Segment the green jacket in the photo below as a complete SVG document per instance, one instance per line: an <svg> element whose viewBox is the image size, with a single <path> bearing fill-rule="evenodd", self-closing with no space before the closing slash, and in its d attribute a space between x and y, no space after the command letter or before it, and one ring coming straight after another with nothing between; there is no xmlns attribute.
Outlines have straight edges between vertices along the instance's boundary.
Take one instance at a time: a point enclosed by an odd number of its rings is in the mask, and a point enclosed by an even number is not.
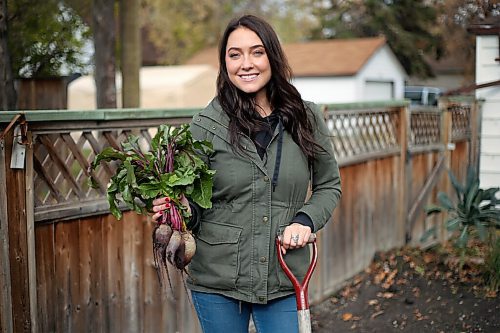
<svg viewBox="0 0 500 333"><path fill-rule="evenodd" d="M215 99L206 108L193 118L191 129L194 139L212 141L214 153L204 158L210 167L216 170L213 189L212 208L201 211L200 227L197 233L197 251L189 266L188 286L195 291L219 293L240 300L255 303L264 303L275 298L294 293L292 284L281 269L277 257L274 240L279 230L283 230L299 211L308 215L313 223L316 232L326 224L338 202L341 194L339 172L326 126L319 108L310 102L305 104L314 111L316 121L315 139L328 153L319 154L312 167L312 195L306 203L310 173L307 159L287 131L283 131L282 152L277 185L273 193L271 184L276 158L279 131L277 127L267 150L267 159L261 160L251 139L243 135L242 144L249 156L243 156L233 153L228 136L228 117ZM309 267L309 249L306 247L286 252L285 260L296 276L301 280Z"/></svg>

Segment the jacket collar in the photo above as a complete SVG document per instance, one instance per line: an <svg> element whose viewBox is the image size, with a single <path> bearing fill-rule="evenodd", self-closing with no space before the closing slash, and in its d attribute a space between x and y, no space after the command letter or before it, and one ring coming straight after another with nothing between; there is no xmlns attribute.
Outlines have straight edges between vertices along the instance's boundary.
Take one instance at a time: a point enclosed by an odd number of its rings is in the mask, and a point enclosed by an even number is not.
<svg viewBox="0 0 500 333"><path fill-rule="evenodd" d="M214 98L200 114L200 116L207 117L221 126L223 126L227 130L229 127L229 118L222 108L217 98ZM273 137L271 141L278 137L278 147L272 181L273 185L273 192L277 184L278 177L281 161L281 157L283 141L283 125L281 119L279 124L275 130ZM266 175L268 171L263 161L258 156L257 152L254 145L250 145L250 139L247 138L247 143L243 145L246 147L244 148L249 150L253 157L252 160Z"/></svg>
<svg viewBox="0 0 500 333"><path fill-rule="evenodd" d="M223 110L217 98L214 98L200 114L201 115L210 119L227 128L229 127L229 118L225 112Z"/></svg>

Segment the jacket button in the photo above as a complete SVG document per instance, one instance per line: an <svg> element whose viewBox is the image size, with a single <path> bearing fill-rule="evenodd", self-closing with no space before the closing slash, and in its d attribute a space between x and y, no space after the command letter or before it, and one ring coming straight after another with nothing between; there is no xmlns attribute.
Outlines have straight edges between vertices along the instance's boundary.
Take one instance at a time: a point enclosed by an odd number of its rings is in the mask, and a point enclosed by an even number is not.
<svg viewBox="0 0 500 333"><path fill-rule="evenodd" d="M195 119L199 122L200 120L201 122L201 118L200 118Z"/></svg>
<svg viewBox="0 0 500 333"><path fill-rule="evenodd" d="M267 216L264 216L263 218L263 222L265 222L265 223L269 221L267 220L269 220Z"/></svg>
<svg viewBox="0 0 500 333"><path fill-rule="evenodd" d="M216 127L214 126L211 128L214 130L216 130Z"/></svg>
<svg viewBox="0 0 500 333"><path fill-rule="evenodd" d="M259 296L258 298L260 302L264 302L265 301L265 297L263 296Z"/></svg>
<svg viewBox="0 0 500 333"><path fill-rule="evenodd" d="M260 260L261 263L266 263L267 259L266 257L261 257Z"/></svg>
<svg viewBox="0 0 500 333"><path fill-rule="evenodd" d="M264 179L265 182L268 182L269 181L269 177L267 176L265 176Z"/></svg>

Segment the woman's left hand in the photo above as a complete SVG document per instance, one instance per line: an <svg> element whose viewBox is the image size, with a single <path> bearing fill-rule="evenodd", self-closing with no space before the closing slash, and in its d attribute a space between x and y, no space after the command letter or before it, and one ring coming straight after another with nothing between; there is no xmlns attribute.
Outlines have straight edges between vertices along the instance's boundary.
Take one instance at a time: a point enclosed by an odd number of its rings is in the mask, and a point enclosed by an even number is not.
<svg viewBox="0 0 500 333"><path fill-rule="evenodd" d="M282 237L282 243L281 250L284 255L288 249L292 249L301 248L307 245L307 243L311 234L311 229L309 226L305 226L299 223L292 223L284 229Z"/></svg>

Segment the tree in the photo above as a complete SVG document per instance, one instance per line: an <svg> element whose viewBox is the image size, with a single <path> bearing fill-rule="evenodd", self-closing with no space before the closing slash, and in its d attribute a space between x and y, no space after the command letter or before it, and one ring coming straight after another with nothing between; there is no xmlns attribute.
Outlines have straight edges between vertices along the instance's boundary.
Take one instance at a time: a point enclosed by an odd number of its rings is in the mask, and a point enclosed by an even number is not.
<svg viewBox="0 0 500 333"><path fill-rule="evenodd" d="M97 108L117 108L115 75L117 64L119 62L122 75L122 107L140 107L140 90L139 73L141 65L141 19L142 15L139 0L63 0L87 22L91 22L91 28L94 39L94 75L97 93ZM115 9L119 10L119 38L117 44L116 15Z"/></svg>
<svg viewBox="0 0 500 333"><path fill-rule="evenodd" d="M438 60L443 53L442 46L442 37L436 28L437 16L438 12L432 0L330 0L325 7L325 1L317 0L313 2L315 8L314 12L320 20L320 27L313 30L312 37L317 39L326 38L343 38L385 36L389 45L409 75L419 76L425 78L433 75L431 68L424 59L424 54L430 55Z"/></svg>
<svg viewBox="0 0 500 333"><path fill-rule="evenodd" d="M203 48L216 45L219 41L226 24L234 17L244 14L249 13L263 17L271 23L283 42L293 42L307 38L316 20L310 13L309 0L239 0L235 1L225 0L145 0L145 20L149 39L155 46L162 56L161 63L167 65L184 63L189 57Z"/></svg>
<svg viewBox="0 0 500 333"><path fill-rule="evenodd" d="M122 107L140 107L140 78L139 78L141 63L141 41L140 34L141 22L139 12L139 0L121 0L120 5L120 27L121 37L120 41L121 49L122 94Z"/></svg>
<svg viewBox="0 0 500 333"><path fill-rule="evenodd" d="M444 56L451 55L458 53L463 55L466 82L470 83L474 83L475 63L475 36L466 30L474 22L496 17L500 20L500 6L496 1L490 0L483 0L479 1L475 0L445 0L439 2L439 14L438 18L439 26L442 35L447 37L444 40Z"/></svg>
<svg viewBox="0 0 500 333"><path fill-rule="evenodd" d="M6 0L0 0L0 76L0 110L13 110L16 106L16 93L14 88L12 71L9 48L8 47L7 13L7 4Z"/></svg>
<svg viewBox="0 0 500 333"><path fill-rule="evenodd" d="M245 10L236 11L235 14L241 14L247 12L253 13L261 16L270 22L283 43L289 43L301 41L310 38L310 32L317 24L317 20L313 15L312 9L310 5L310 0L272 0L250 1L243 1Z"/></svg>
<svg viewBox="0 0 500 333"><path fill-rule="evenodd" d="M24 77L28 78L57 76L65 74L83 71L86 66L82 57L82 49L89 36L88 28L74 11L59 0L46 0L42 2L35 0L18 0L8 2L8 27L9 33L8 46L11 52L12 68L14 77Z"/></svg>
<svg viewBox="0 0 500 333"><path fill-rule="evenodd" d="M96 85L96 94L97 108L116 108L117 104L116 97L116 90L115 75L116 69L115 50L116 42L114 0L93 0L92 5L92 28L94 40L94 60L95 64L94 77Z"/></svg>
<svg viewBox="0 0 500 333"><path fill-rule="evenodd" d="M224 17L231 6L231 2L223 0L219 3L215 0L145 0L145 11L144 15L148 17L148 23L149 39L155 46L161 55L160 63L167 65L180 64L184 62L193 54L208 45L214 45L217 41L220 34L220 20L224 20Z"/></svg>

